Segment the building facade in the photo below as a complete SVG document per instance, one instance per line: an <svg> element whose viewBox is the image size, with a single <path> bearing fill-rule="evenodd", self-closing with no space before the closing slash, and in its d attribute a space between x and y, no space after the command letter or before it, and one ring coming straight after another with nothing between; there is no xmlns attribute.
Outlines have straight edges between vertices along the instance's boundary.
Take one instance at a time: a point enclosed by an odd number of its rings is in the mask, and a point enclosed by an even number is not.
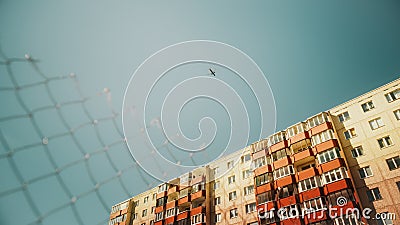
<svg viewBox="0 0 400 225"><path fill-rule="evenodd" d="M400 208L400 144L400 100L400 79L392 82L322 113L318 114L287 128L234 153L158 186L112 207L109 224L162 225L233 224L250 225L261 224L284 225L288 224L308 225L348 225L369 224L388 225L399 224ZM363 216L361 212L367 212L370 218Z"/></svg>

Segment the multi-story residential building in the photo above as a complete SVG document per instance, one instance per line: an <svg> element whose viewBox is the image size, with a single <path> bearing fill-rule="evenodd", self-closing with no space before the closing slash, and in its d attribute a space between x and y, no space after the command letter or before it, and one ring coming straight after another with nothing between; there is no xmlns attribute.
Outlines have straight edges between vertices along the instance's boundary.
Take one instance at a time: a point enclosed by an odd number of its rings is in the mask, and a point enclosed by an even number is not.
<svg viewBox="0 0 400 225"><path fill-rule="evenodd" d="M395 217L400 215L400 151L398 147L400 143L400 99L400 79L399 79L324 112L318 114L272 135L230 155L226 156L134 197L112 207L109 224L167 225L172 224L182 225L213 224L237 224L308 225L353 225L364 224L393 225L400 220ZM370 219L357 215L356 210L360 211L370 209Z"/></svg>

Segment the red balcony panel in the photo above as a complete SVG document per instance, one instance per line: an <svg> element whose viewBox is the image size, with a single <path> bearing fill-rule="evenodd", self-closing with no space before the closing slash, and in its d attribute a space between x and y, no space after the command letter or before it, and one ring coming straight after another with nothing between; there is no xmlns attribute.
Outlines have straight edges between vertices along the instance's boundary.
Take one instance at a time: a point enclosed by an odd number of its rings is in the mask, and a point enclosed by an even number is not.
<svg viewBox="0 0 400 225"><path fill-rule="evenodd" d="M326 220L328 219L328 212L325 210L321 210L319 211L314 212L316 213L312 213L304 215L304 219L307 225L308 224L309 224Z"/></svg>
<svg viewBox="0 0 400 225"><path fill-rule="evenodd" d="M342 167L346 167L345 163L343 158L338 158L329 162L322 164L318 167L319 169L320 174Z"/></svg>
<svg viewBox="0 0 400 225"><path fill-rule="evenodd" d="M291 196L284 198L278 200L278 207L281 208L287 206L292 205L297 203L296 196L297 195L292 195L294 196Z"/></svg>
<svg viewBox="0 0 400 225"><path fill-rule="evenodd" d="M164 224L170 224L174 223L176 218L174 217L176 216L170 216L172 217L165 218L164 222L166 223Z"/></svg>
<svg viewBox="0 0 400 225"><path fill-rule="evenodd" d="M179 205L190 202L191 200L191 196L189 195L184 197L183 197L178 200L178 205Z"/></svg>
<svg viewBox="0 0 400 225"><path fill-rule="evenodd" d="M335 212L339 217L346 214L346 212L353 212L353 208L354 209L358 208L357 204L353 201L348 201L346 205L340 206L339 205L333 206L331 208L332 212Z"/></svg>
<svg viewBox="0 0 400 225"><path fill-rule="evenodd" d="M268 172L272 172L272 168L271 165L265 165L263 166L258 168L254 170L254 175L257 176Z"/></svg>
<svg viewBox="0 0 400 225"><path fill-rule="evenodd" d="M164 222L162 219L161 221L155 222L154 225L164 225L163 221Z"/></svg>
<svg viewBox="0 0 400 225"><path fill-rule="evenodd" d="M125 221L118 223L118 225L126 225L126 221L127 223L126 219Z"/></svg>
<svg viewBox="0 0 400 225"><path fill-rule="evenodd" d="M185 219L189 217L189 211L185 211L183 212L182 212L178 214L176 219L177 221L180 220Z"/></svg>
<svg viewBox="0 0 400 225"><path fill-rule="evenodd" d="M320 153L325 151L334 147L338 147L339 145L337 140L336 139L333 139L326 141L317 145L314 147L317 153Z"/></svg>
<svg viewBox="0 0 400 225"><path fill-rule="evenodd" d="M177 200L175 201L167 202L166 205L166 207L164 208L168 209L173 208L177 206L178 201Z"/></svg>
<svg viewBox="0 0 400 225"><path fill-rule="evenodd" d="M263 149L265 150L261 150L256 152L252 154L252 158L253 160L263 157L267 155L267 150Z"/></svg>
<svg viewBox="0 0 400 225"><path fill-rule="evenodd" d="M290 184L295 183L296 183L295 175L290 175L279 179L275 181L275 188L282 187L283 187Z"/></svg>
<svg viewBox="0 0 400 225"><path fill-rule="evenodd" d="M171 194L179 191L179 187L178 186L174 186L170 188L169 187L167 194L170 195Z"/></svg>
<svg viewBox="0 0 400 225"><path fill-rule="evenodd" d="M120 210L114 213L110 214L110 219L112 219L116 217L121 215L121 211Z"/></svg>
<svg viewBox="0 0 400 225"><path fill-rule="evenodd" d="M314 156L314 152L313 152L312 148L308 148L308 149L298 152L292 156L293 158L293 162L295 162L306 158L312 156Z"/></svg>
<svg viewBox="0 0 400 225"><path fill-rule="evenodd" d="M301 218L297 218L298 217L294 218L291 218L284 220L280 222L280 225L302 225Z"/></svg>
<svg viewBox="0 0 400 225"><path fill-rule="evenodd" d="M284 148L287 148L288 146L288 141L286 140L279 142L269 147L269 149L270 153L271 153L275 152Z"/></svg>
<svg viewBox="0 0 400 225"><path fill-rule="evenodd" d="M272 188L272 183L270 182L271 183L267 183L260 186L256 187L256 194L258 194L266 192L271 190Z"/></svg>
<svg viewBox="0 0 400 225"><path fill-rule="evenodd" d="M302 202L312 199L322 196L324 196L323 189L321 188L315 188L306 191L299 194L300 200Z"/></svg>
<svg viewBox="0 0 400 225"><path fill-rule="evenodd" d="M261 212L268 211L269 211L274 208L275 210L276 208L275 202L271 201L272 202L267 202L263 204L257 205L257 211Z"/></svg>
<svg viewBox="0 0 400 225"><path fill-rule="evenodd" d="M164 211L165 209L164 205L160 206L159 206L155 208L155 213L158 213Z"/></svg>
<svg viewBox="0 0 400 225"><path fill-rule="evenodd" d="M290 156L287 156L283 158L278 160L273 163L274 167L275 170L288 165L292 163Z"/></svg>
<svg viewBox="0 0 400 225"><path fill-rule="evenodd" d="M167 196L167 191L165 191L163 192L157 193L156 199L157 197L157 199Z"/></svg>
<svg viewBox="0 0 400 225"><path fill-rule="evenodd" d="M297 182L313 177L319 175L319 172L317 168L313 167L306 169L302 171L299 171L297 174Z"/></svg>
<svg viewBox="0 0 400 225"><path fill-rule="evenodd" d="M349 178L347 178L328 184L327 183L324 187L324 194L327 195L330 193L331 193L344 189L351 188L352 186L351 182Z"/></svg>
<svg viewBox="0 0 400 225"><path fill-rule="evenodd" d="M310 136L308 132L306 130L305 132L299 133L294 136L290 138L289 139L290 145L300 141L306 139L310 138Z"/></svg>
<svg viewBox="0 0 400 225"><path fill-rule="evenodd" d="M192 201L199 198L204 197L205 197L206 193L206 192L205 190L201 190L196 192L192 194L191 193L191 197Z"/></svg>
<svg viewBox="0 0 400 225"><path fill-rule="evenodd" d="M204 206L200 206L195 208L194 208L190 210L190 216L196 215L198 214L205 213L205 208Z"/></svg>
<svg viewBox="0 0 400 225"><path fill-rule="evenodd" d="M331 122L326 122L310 129L309 131L311 135L313 135L317 134L326 130L332 129L332 125Z"/></svg>

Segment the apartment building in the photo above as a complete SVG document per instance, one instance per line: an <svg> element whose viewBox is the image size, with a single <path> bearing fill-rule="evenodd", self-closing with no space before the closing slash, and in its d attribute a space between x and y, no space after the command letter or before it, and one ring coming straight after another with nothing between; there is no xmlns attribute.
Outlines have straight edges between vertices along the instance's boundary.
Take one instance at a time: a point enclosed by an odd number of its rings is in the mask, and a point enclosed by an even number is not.
<svg viewBox="0 0 400 225"><path fill-rule="evenodd" d="M172 224L182 225L213 224L237 224L252 225L259 224L284 225L289 224L310 225L354 225L365 224L392 225L398 223L400 200L400 140L400 95L400 79L392 82L322 113L318 114L274 134L230 155L226 156L134 197L112 207L109 224L167 225ZM357 217L354 210L362 210L371 208L370 219ZM144 197L150 196L146 203ZM144 213L144 209L151 210ZM300 213L293 216L293 212Z"/></svg>

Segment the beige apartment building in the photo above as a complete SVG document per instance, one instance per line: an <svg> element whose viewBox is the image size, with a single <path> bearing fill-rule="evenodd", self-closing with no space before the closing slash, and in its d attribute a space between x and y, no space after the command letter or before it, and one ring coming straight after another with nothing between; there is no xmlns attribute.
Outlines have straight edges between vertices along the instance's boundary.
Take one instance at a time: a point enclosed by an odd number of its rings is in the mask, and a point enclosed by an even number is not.
<svg viewBox="0 0 400 225"><path fill-rule="evenodd" d="M148 191L142 193L112 207L109 224L160 225L187 225L232 224L251 225L260 224L283 225L357 225L366 224L390 225L399 224L400 206L400 102L400 79L394 81L324 112L315 115L261 140L243 149L194 170ZM306 211L310 209L316 210L321 216L317 218L303 217L291 217L285 214L280 216L272 209L282 209L287 211L294 209ZM353 217L351 209L361 209L371 208L371 219ZM328 212L332 209L339 210L340 214L333 216ZM343 204L338 200L342 197L346 200Z"/></svg>

